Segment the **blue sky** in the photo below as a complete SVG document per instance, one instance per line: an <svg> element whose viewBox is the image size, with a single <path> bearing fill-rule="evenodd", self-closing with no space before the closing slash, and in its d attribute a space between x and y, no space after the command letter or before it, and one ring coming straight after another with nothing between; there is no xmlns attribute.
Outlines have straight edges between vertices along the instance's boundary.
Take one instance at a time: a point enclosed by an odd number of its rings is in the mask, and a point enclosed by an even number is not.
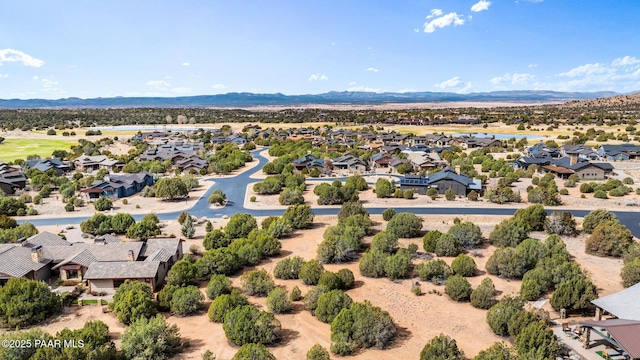
<svg viewBox="0 0 640 360"><path fill-rule="evenodd" d="M640 0L375 0L135 1L57 1L1 0L0 5L0 98L44 98L134 96L181 96L241 92L299 94L315 94L330 91L424 91L475 92L501 90L612 91L626 93L640 90Z"/></svg>

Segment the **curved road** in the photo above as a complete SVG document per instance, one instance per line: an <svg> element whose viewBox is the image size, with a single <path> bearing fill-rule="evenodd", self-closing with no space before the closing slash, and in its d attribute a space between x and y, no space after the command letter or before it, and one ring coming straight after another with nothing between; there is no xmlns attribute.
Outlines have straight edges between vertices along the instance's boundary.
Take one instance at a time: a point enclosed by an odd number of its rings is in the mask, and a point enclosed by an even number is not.
<svg viewBox="0 0 640 360"><path fill-rule="evenodd" d="M225 216L231 216L237 213L248 213L254 216L265 216L282 215L283 210L266 210L246 209L244 205L247 184L257 180L249 178L253 174L262 170L263 165L267 163L267 159L259 154L262 150L254 150L251 155L259 162L254 171L246 171L236 176L225 178L212 179L215 183L191 208L187 210L190 214L199 218L204 217L212 218ZM512 215L518 208L474 208L462 207L458 208L440 207L427 207L421 208L410 207L406 208L395 208L399 212L411 212L415 214L468 215L490 215L507 216ZM619 219L636 237L640 238L640 212L622 211L613 211ZM88 218L87 216L80 217L46 218L27 220L37 226L43 226L61 224L78 224ZM211 209L207 200L209 196L215 189L220 189L226 194L228 202L225 208ZM160 220L173 220L178 218L182 211L174 211L172 212L164 212L156 214ZM340 209L317 207L312 210L317 215L336 215ZM591 210L570 209L564 211L570 211L575 217L584 217ZM371 214L381 214L386 208L367 208ZM135 220L139 220L144 215L134 215ZM343 178L328 178L332 181Z"/></svg>

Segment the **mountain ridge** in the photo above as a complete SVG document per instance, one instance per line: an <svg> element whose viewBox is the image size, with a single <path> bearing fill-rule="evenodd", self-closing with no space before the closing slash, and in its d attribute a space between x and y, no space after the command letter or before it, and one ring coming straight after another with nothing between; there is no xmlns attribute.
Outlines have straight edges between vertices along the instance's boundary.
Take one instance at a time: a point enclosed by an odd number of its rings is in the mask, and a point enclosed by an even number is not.
<svg viewBox="0 0 640 360"><path fill-rule="evenodd" d="M529 103L552 102L564 102L576 100L588 100L616 96L621 94L609 91L593 92L562 92L543 90L515 90L511 91L499 91L462 94L447 92L407 92L403 93L387 92L379 93L369 92L332 91L319 94L291 95L285 95L281 93L263 94L244 92L234 92L216 95L202 95L175 97L125 97L91 98L85 99L74 97L53 100L41 99L0 99L0 109L74 108L139 108L150 107L155 108L196 107L232 107L241 108L261 106L297 106L317 104L322 105L339 105L343 104L368 105L399 103L460 102L470 101L475 102L518 102Z"/></svg>

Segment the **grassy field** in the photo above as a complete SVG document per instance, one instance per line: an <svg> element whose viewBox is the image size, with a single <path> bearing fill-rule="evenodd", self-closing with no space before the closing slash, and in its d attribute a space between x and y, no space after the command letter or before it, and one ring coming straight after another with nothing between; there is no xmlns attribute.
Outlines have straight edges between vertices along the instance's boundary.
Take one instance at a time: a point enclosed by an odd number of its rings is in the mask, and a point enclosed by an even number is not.
<svg viewBox="0 0 640 360"><path fill-rule="evenodd" d="M78 141L57 139L23 138L17 139L7 138L0 146L0 160L6 162L12 161L16 159L25 159L30 155L38 155L42 157L46 157L51 156L52 152L58 149L69 150L70 146L77 144Z"/></svg>

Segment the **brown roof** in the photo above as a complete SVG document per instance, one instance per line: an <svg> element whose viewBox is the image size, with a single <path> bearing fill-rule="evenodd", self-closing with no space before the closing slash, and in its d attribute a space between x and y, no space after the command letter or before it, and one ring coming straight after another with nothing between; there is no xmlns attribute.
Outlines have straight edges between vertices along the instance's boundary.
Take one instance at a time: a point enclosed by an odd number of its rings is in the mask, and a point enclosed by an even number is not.
<svg viewBox="0 0 640 360"><path fill-rule="evenodd" d="M563 167L559 167L554 165L546 165L548 166L543 166L543 168L548 170L554 172L561 174L571 174L575 173L571 170Z"/></svg>
<svg viewBox="0 0 640 360"><path fill-rule="evenodd" d="M637 340L640 339L640 321L617 319L611 319L613 320L596 321L592 321L581 323L580 326L595 327L601 327L606 329L606 330L616 341L633 359L640 358L640 342Z"/></svg>

